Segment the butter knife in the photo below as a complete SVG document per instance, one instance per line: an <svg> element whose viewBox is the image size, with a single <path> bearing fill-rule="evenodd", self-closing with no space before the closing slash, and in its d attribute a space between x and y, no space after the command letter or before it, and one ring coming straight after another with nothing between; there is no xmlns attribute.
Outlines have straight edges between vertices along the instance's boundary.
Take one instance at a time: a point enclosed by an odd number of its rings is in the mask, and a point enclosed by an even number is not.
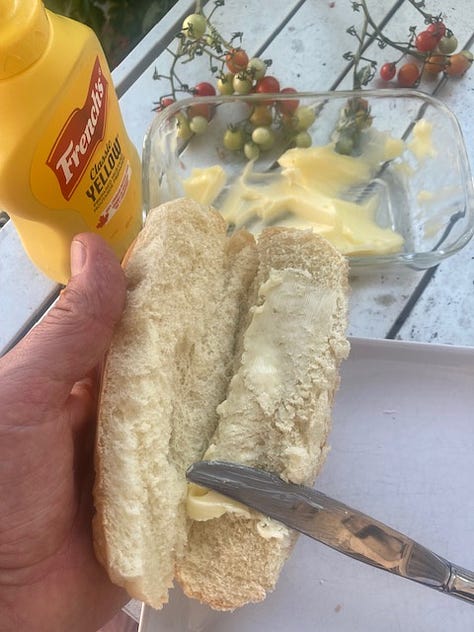
<svg viewBox="0 0 474 632"><path fill-rule="evenodd" d="M187 471L188 480L201 486L214 490L266 515L336 550L360 561L474 604L474 573L456 565L437 555L398 531L312 488L288 483L271 473L237 464L218 461L202 461L194 464Z"/></svg>

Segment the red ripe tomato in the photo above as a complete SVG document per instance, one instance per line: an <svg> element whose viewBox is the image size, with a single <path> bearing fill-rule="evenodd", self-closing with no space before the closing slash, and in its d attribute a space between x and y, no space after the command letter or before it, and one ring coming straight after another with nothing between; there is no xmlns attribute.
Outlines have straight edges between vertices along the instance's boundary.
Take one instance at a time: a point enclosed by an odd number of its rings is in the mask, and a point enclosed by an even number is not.
<svg viewBox="0 0 474 632"><path fill-rule="evenodd" d="M201 82L196 85L193 90L194 96L215 96L216 91L213 85L207 82Z"/></svg>
<svg viewBox="0 0 474 632"><path fill-rule="evenodd" d="M413 87L418 81L420 77L420 71L417 65L413 62L404 64L399 70L397 77L400 87Z"/></svg>
<svg viewBox="0 0 474 632"><path fill-rule="evenodd" d="M441 21L436 21L427 26L427 27L426 31L430 32L436 37L437 41L441 40L441 38L445 36L446 32L446 28L445 24Z"/></svg>
<svg viewBox="0 0 474 632"><path fill-rule="evenodd" d="M249 61L249 58L245 50L241 49L232 49L226 56L226 64L230 72L236 74L246 69L247 65Z"/></svg>
<svg viewBox="0 0 474 632"><path fill-rule="evenodd" d="M389 81L395 77L396 73L396 64L392 62L390 63L386 63L381 66L380 71L380 75L383 81Z"/></svg>
<svg viewBox="0 0 474 632"><path fill-rule="evenodd" d="M276 106L282 114L286 114L290 115L295 112L299 105L299 99L287 99L280 101L276 101ZM279 92L282 94L293 94L297 92L294 88L288 87L289 88L284 88Z"/></svg>
<svg viewBox="0 0 474 632"><path fill-rule="evenodd" d="M260 93L278 93L280 90L280 85L278 81L275 77L271 76L266 76L259 80L258 80L255 86L255 92Z"/></svg>
<svg viewBox="0 0 474 632"><path fill-rule="evenodd" d="M154 109L154 111L160 112L170 105L175 102L173 98L169 97L163 97L165 98L161 98L158 104Z"/></svg>
<svg viewBox="0 0 474 632"><path fill-rule="evenodd" d="M415 47L421 52L427 52L431 51L435 49L439 41L439 39L435 33L426 30L421 32L416 36L415 43Z"/></svg>

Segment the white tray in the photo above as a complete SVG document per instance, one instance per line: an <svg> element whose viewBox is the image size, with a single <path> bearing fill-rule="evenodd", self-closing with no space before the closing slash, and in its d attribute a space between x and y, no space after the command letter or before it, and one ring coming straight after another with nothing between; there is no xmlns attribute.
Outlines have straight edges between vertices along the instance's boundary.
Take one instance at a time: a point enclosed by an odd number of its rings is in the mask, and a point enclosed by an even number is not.
<svg viewBox="0 0 474 632"><path fill-rule="evenodd" d="M319 489L406 533L440 555L469 569L474 570L474 349L376 340L353 340L350 358L343 366L341 387L336 400L330 454L317 484ZM263 603L247 606L232 613L217 613L183 596L179 589L172 590L169 604L160 612L145 607L142 612L140 632L183 632L188 631L237 632L396 632L466 632L474 629L474 606L350 559L302 535L292 556L285 566L276 589Z"/></svg>

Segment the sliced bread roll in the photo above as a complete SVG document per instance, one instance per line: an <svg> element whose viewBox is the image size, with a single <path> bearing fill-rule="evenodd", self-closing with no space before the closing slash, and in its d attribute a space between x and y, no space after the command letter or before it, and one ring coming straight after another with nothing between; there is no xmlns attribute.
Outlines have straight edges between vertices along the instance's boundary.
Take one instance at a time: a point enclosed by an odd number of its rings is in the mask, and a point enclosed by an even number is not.
<svg viewBox="0 0 474 632"><path fill-rule="evenodd" d="M127 259L125 267L128 284L126 307L110 348L104 372L97 431L94 535L96 552L114 582L125 587L130 595L158 607L167 600L168 588L172 585L176 558L182 555L186 537L185 499L186 493L185 469L206 450L217 422L216 406L224 399L232 371L235 327L257 264L255 245L249 234L241 233L229 240L226 236L226 226L220 215L191 202L181 200L163 206L151 212Z"/></svg>
<svg viewBox="0 0 474 632"><path fill-rule="evenodd" d="M236 462L273 472L294 483L312 485L326 457L333 397L339 383L338 366L349 350L345 336L347 303L347 269L342 257L325 241L308 232L282 229L270 229L263 232L258 242L259 267L250 291L249 310L237 333L239 354L226 399L218 408L219 421L206 458ZM184 556L177 563L177 576L187 595L195 597L217 609L230 610L248 603L264 599L268 591L273 589L297 535L255 513L226 512L221 516L207 521L192 521ZM205 514L206 497L199 494L190 504L198 503L199 511ZM211 507L215 512L216 496L212 491L209 495Z"/></svg>
<svg viewBox="0 0 474 632"><path fill-rule="evenodd" d="M224 459L261 467L298 483L312 483L326 455L332 400L338 384L338 364L349 353L345 336L347 301L347 262L325 240L308 231L268 228L257 241L244 231L227 238L225 224L218 213L183 199L152 210L125 264L128 286L127 306L109 351L104 374L97 433L94 536L97 554L113 579L133 596L157 608L167 601L167 591L176 575L186 593L220 609L232 609L251 601L261 600L274 586L296 536L254 512L225 512L211 520L195 521L186 516L186 468L201 457Z"/></svg>

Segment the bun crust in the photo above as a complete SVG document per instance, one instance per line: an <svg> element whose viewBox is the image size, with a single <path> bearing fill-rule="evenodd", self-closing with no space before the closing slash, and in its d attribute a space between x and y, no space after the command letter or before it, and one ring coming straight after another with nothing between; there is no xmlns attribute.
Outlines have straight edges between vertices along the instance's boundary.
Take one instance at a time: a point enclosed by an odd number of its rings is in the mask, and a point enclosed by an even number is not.
<svg viewBox="0 0 474 632"><path fill-rule="evenodd" d="M125 587L130 595L159 609L164 602L176 576L186 593L220 609L233 609L250 601L259 601L272 589L295 541L295 533L265 539L257 530L263 516L247 518L230 514L204 522L191 521L186 515L186 469L211 447L213 456L271 470L295 482L312 484L325 458L333 398L339 383L338 364L349 352L345 335L347 312L347 262L328 242L309 231L275 228L264 231L257 241L244 230L228 238L225 223L217 212L188 200L177 200L152 210L124 265L129 287L125 311L113 339L105 365L97 431L94 534L96 554L114 582ZM257 367L266 358L274 359L263 373ZM271 312L277 315L268 327L266 319Z"/></svg>

